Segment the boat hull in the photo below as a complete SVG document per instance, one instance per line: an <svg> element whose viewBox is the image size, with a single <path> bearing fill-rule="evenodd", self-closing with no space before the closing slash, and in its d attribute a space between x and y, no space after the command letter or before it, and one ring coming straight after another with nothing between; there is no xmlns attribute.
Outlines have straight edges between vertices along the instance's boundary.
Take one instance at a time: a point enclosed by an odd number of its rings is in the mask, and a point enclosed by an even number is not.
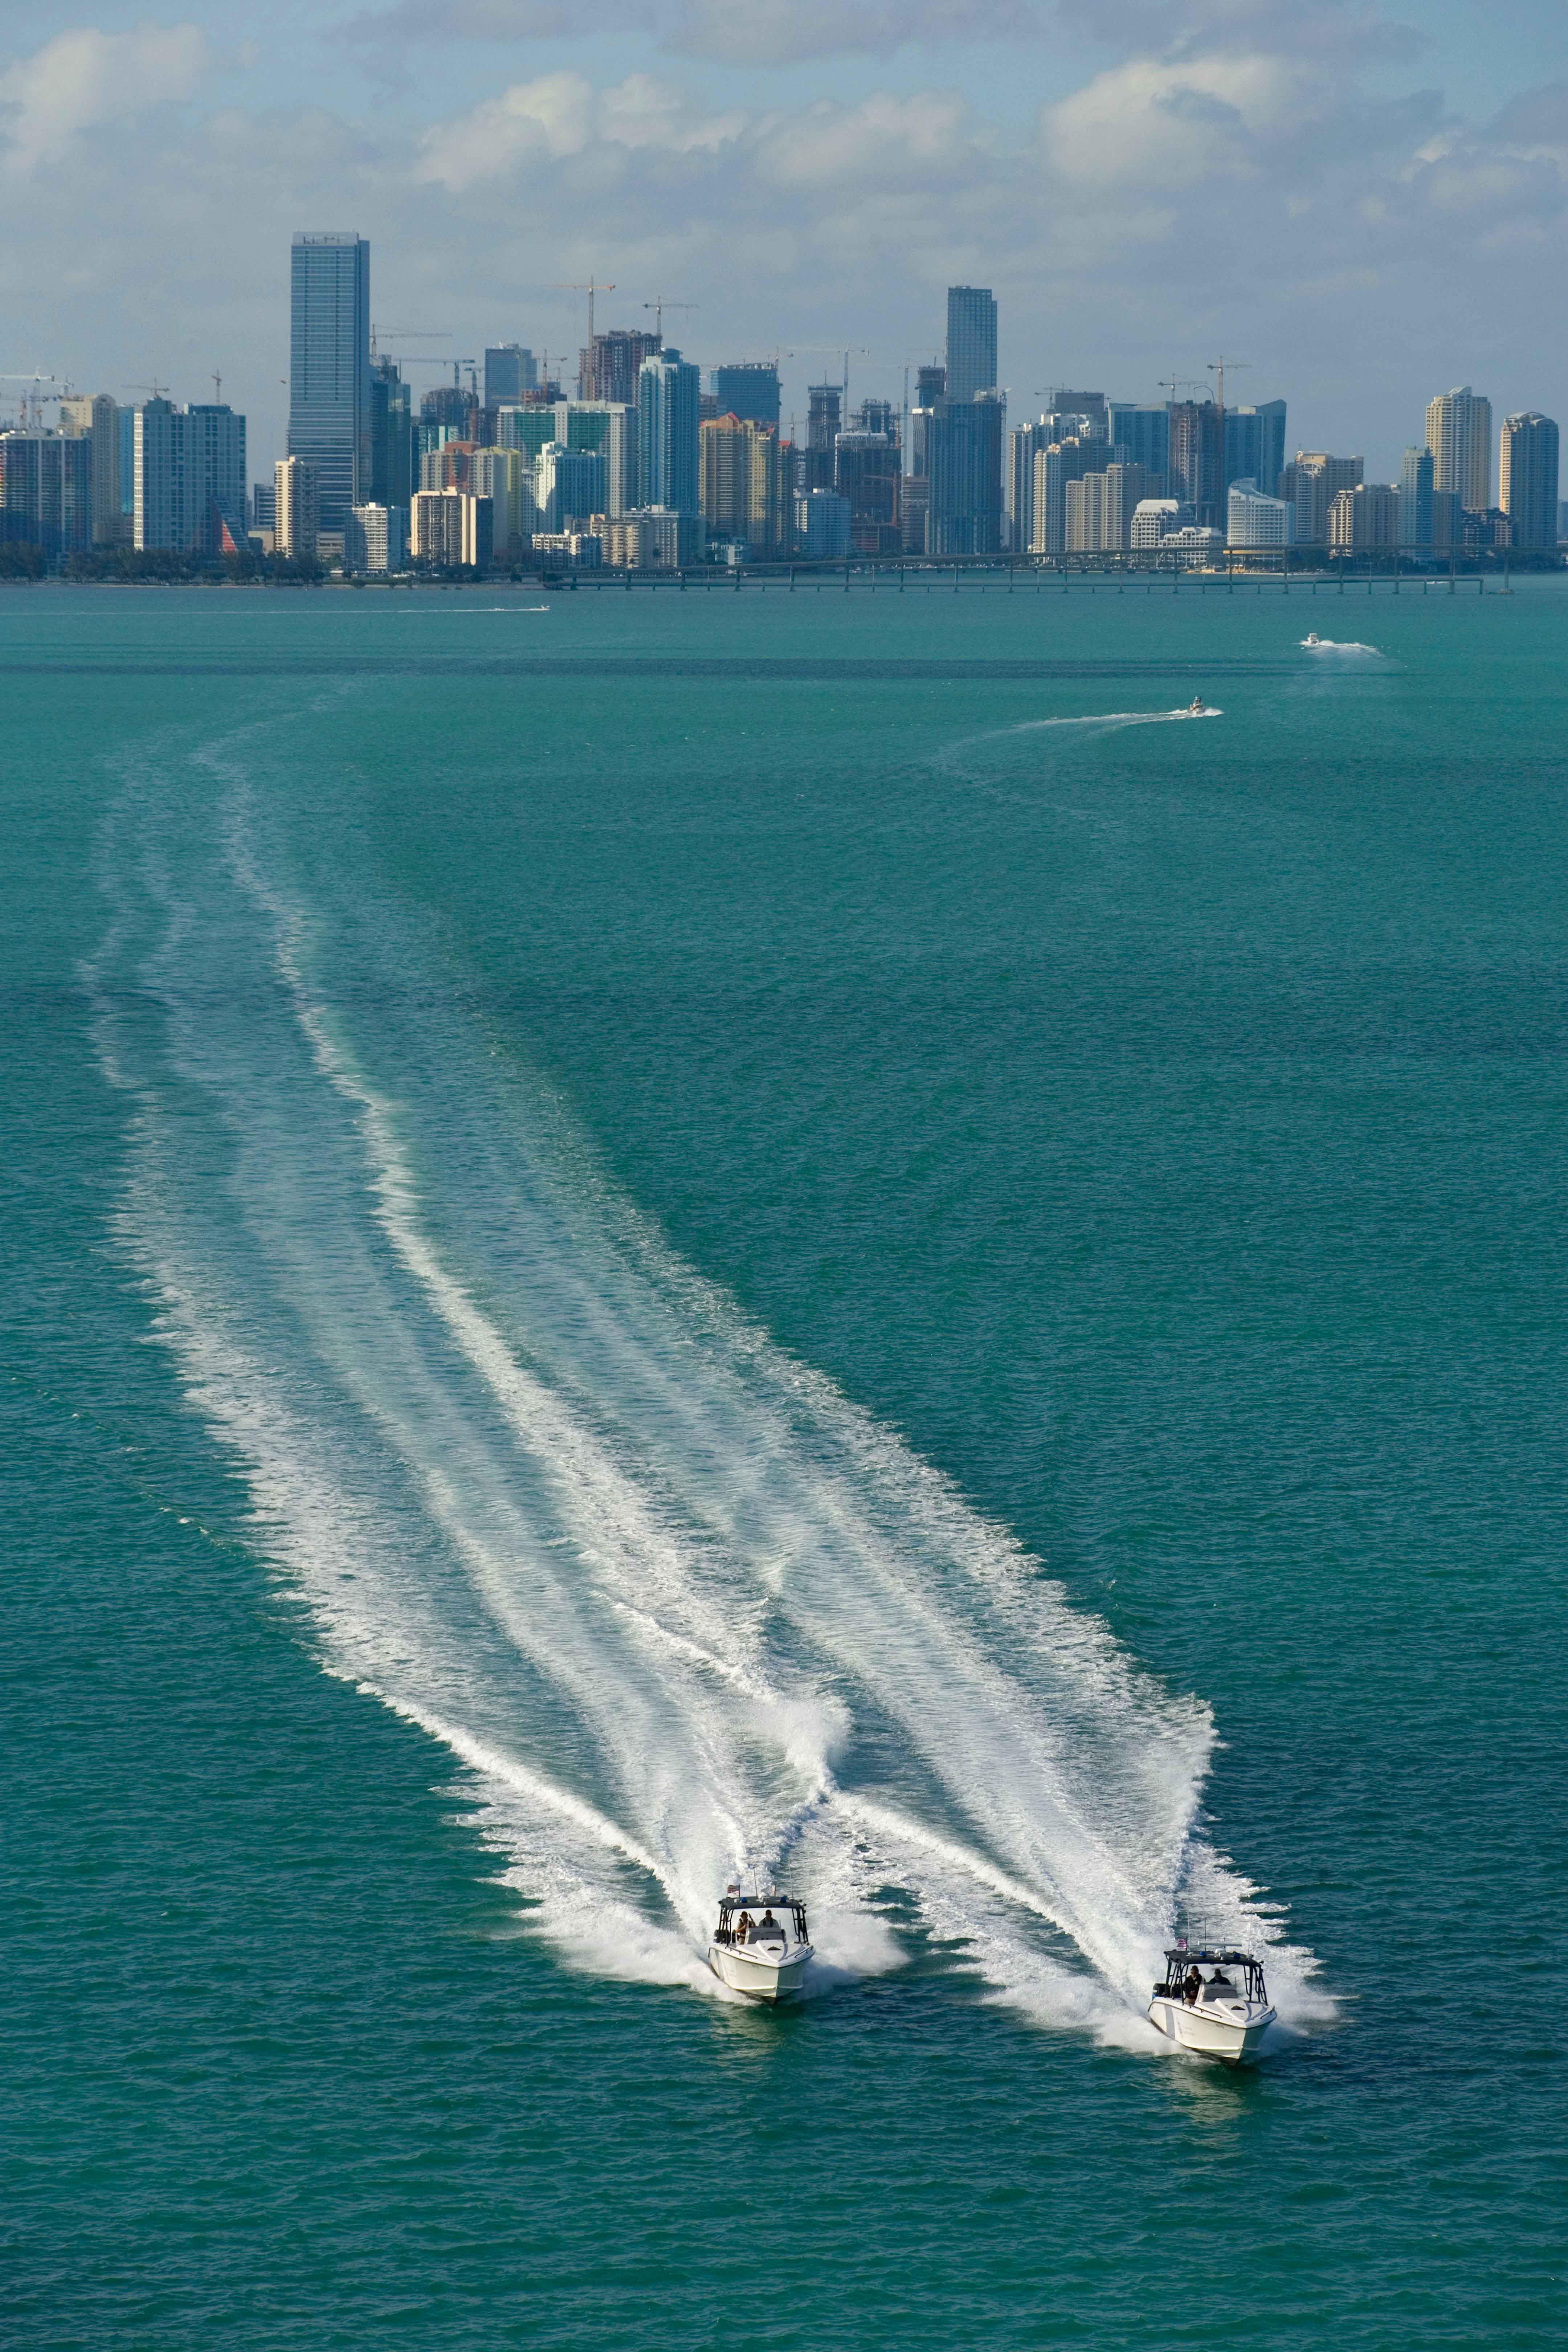
<svg viewBox="0 0 1568 2352"><path fill-rule="evenodd" d="M810 1946L792 1946L782 1959L774 1961L737 1946L714 1943L710 1946L708 1958L714 1974L730 1989L759 2002L774 2003L795 1998L801 1990L811 1953Z"/></svg>
<svg viewBox="0 0 1568 2352"><path fill-rule="evenodd" d="M1265 2034L1275 2021L1275 2010L1254 2003L1226 2004L1231 2014L1158 1995L1150 2004L1148 2015L1157 2030L1180 2048L1231 2064L1243 2063L1256 2057Z"/></svg>

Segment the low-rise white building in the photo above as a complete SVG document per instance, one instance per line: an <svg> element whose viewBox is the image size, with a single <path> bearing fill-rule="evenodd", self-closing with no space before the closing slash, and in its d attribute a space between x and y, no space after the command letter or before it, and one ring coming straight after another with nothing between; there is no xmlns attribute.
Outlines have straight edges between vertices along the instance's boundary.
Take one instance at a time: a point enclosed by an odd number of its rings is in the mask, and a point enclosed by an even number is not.
<svg viewBox="0 0 1568 2352"><path fill-rule="evenodd" d="M1134 550L1157 548L1166 533L1180 527L1182 509L1181 501L1167 498L1141 499L1134 509L1131 524L1130 546Z"/></svg>
<svg viewBox="0 0 1568 2352"><path fill-rule="evenodd" d="M1279 550L1291 544L1294 537L1294 509L1291 502L1260 493L1255 481L1246 478L1231 485L1227 505L1227 544L1233 549L1251 551Z"/></svg>

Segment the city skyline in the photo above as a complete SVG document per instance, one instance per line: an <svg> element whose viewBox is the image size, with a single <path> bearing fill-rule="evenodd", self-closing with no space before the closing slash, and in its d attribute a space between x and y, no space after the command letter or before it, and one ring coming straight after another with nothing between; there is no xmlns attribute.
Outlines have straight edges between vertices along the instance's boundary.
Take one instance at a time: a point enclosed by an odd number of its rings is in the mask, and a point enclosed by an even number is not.
<svg viewBox="0 0 1568 2352"><path fill-rule="evenodd" d="M254 473L286 453L287 362L276 341L289 236L304 223L355 222L377 249L376 320L450 338L410 347L460 358L515 341L574 368L586 327L585 281L603 285L597 324L636 330L661 299L682 305L668 336L704 369L782 350L785 411L805 425L806 387L848 347L852 393L900 398L903 372L940 354L946 287L990 286L1003 312L998 372L1013 421L1035 413L1064 378L1152 404L1166 372L1201 381L1218 352L1236 353L1233 403L1285 390L1303 442L1363 452L1369 476L1393 480L1434 384L1485 383L1495 415L1561 410L1562 331L1533 290L1565 218L1568 47L1556 23L1494 26L1465 8L1415 42L1387 18L1375 37L1347 8L1197 7L1110 33L1088 10L1058 9L1025 38L1018 10L964 11L958 40L942 40L934 11L909 15L919 39L900 47L876 12L847 6L831 32L785 5L762 32L710 9L574 40L517 0L459 0L425 40L410 10L286 6L265 20L212 9L151 26L131 7L98 7L89 25L14 36L0 71L0 194L18 232L7 277L9 367L49 370L84 393L160 381L197 400L214 373L249 420ZM1314 37L1332 36L1332 67L1312 60ZM516 236L519 209L548 232Z"/></svg>

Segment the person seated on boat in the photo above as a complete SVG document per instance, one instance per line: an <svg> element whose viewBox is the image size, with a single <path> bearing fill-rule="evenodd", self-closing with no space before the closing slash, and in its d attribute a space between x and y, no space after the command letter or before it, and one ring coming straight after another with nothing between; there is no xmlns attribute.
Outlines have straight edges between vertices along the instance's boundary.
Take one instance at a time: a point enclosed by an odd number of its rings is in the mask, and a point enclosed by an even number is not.
<svg viewBox="0 0 1568 2352"><path fill-rule="evenodd" d="M769 1908L756 1930L758 1939L784 1941L784 1932Z"/></svg>
<svg viewBox="0 0 1568 2352"><path fill-rule="evenodd" d="M1184 1997L1187 2005L1194 2005L1197 2000L1202 1986L1202 1980L1198 1969L1194 1965L1189 1968L1182 1988Z"/></svg>
<svg viewBox="0 0 1568 2352"><path fill-rule="evenodd" d="M1208 2000L1237 1998L1237 1988L1222 1971L1217 1971L1209 1980L1204 1997Z"/></svg>

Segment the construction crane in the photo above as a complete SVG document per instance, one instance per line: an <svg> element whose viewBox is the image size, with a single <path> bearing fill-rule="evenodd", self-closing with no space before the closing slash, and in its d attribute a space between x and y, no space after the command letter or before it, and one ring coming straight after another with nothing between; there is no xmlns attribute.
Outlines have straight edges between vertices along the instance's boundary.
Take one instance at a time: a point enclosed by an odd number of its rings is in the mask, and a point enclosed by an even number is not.
<svg viewBox="0 0 1568 2352"><path fill-rule="evenodd" d="M552 290L586 291L588 298L588 349L591 356L595 335L595 299L597 292L615 290L615 281L599 281L592 275L587 282L555 281L552 283Z"/></svg>
<svg viewBox="0 0 1568 2352"><path fill-rule="evenodd" d="M25 391L18 397L18 412L22 424L26 428L30 405L32 428L36 430L41 429L44 395L37 388L46 383L57 385L62 381L51 373L35 370L23 372L0 372L0 382L10 381L36 387L29 393Z"/></svg>
<svg viewBox="0 0 1568 2352"><path fill-rule="evenodd" d="M1227 361L1222 357L1215 362L1207 363L1207 371L1217 375L1217 403L1222 417L1225 412L1225 373L1227 365L1235 372L1241 372L1250 367L1251 363L1231 360Z"/></svg>
<svg viewBox="0 0 1568 2352"><path fill-rule="evenodd" d="M671 300L660 295L650 302L645 302L642 306L645 310L653 310L656 315L656 337L662 348L662 318L665 309L691 310L699 306L689 302Z"/></svg>
<svg viewBox="0 0 1568 2352"><path fill-rule="evenodd" d="M869 347L859 347L834 344L820 346L798 346L784 353L784 358L803 357L825 352L837 352L841 356L843 363L843 395L847 408L848 387L848 359L850 355L871 356Z"/></svg>
<svg viewBox="0 0 1568 2352"><path fill-rule="evenodd" d="M397 336L406 340L450 341L450 331L417 331L397 328L378 330L373 322L370 331L370 357L374 361L379 356L377 343L378 331L384 336Z"/></svg>

